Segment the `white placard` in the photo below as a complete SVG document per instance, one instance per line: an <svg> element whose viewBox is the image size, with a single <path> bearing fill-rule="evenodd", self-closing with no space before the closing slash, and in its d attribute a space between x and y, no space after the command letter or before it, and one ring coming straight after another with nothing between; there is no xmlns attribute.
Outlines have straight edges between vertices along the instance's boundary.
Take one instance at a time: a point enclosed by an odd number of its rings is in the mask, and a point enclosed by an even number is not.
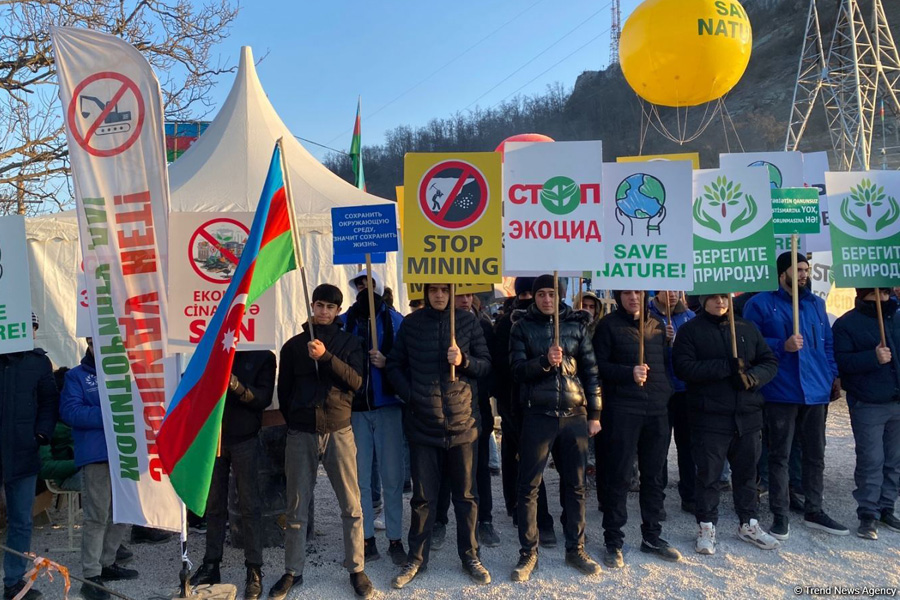
<svg viewBox="0 0 900 600"><path fill-rule="evenodd" d="M25 221L23 216L0 216L0 354L25 351L33 349L34 345L32 326L29 272L26 250Z"/></svg>

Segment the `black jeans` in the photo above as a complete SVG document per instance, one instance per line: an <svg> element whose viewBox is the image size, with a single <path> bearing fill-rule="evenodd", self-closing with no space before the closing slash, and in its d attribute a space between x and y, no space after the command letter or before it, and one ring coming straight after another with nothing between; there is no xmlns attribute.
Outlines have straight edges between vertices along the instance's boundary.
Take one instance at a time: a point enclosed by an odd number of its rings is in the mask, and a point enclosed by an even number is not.
<svg viewBox="0 0 900 600"><path fill-rule="evenodd" d="M427 565L430 552L432 529L437 515L438 499L442 481L448 480L455 510L457 527L457 548L461 560L476 559L478 546L475 535L478 508L475 496L474 467L476 442L454 446L449 449L410 443L410 459L413 493L411 501L411 521L408 542L409 546L408 561L420 565Z"/></svg>
<svg viewBox="0 0 900 600"><path fill-rule="evenodd" d="M677 452L677 460L679 476L678 489L681 500L688 503L693 503L695 498L696 476L697 467L692 454L690 420L686 392L676 392L670 398L668 407L669 423L670 430L673 434ZM666 467L663 472L663 482L665 488L668 484L668 471ZM668 455L668 448L671 443L671 438L666 450Z"/></svg>
<svg viewBox="0 0 900 600"><path fill-rule="evenodd" d="M508 413L503 410L503 405L499 404L502 434L501 447L501 474L504 498L507 514L518 519L517 508L518 500L519 450L522 422L522 417L516 413ZM537 523L540 530L553 529L553 519L549 512L546 488L542 478L538 491L537 512Z"/></svg>
<svg viewBox="0 0 900 600"><path fill-rule="evenodd" d="M758 519L757 472L756 466L761 449L761 432L757 431L740 435L736 432L731 434L707 431L695 428L692 437L692 449L697 469L695 498L697 522L718 523L718 508L720 497L719 482L726 458L731 465L733 494L735 509L741 524L749 523L749 519ZM696 421L702 421L703 415L695 415Z"/></svg>
<svg viewBox="0 0 900 600"><path fill-rule="evenodd" d="M477 443L477 452L476 463L473 467L476 481L475 495L478 506L478 522L491 523L493 506L489 463L490 453L490 436L493 431L493 416L489 406L481 408L481 422L482 426ZM448 513L451 500L450 484L446 479L441 482L438 500L436 522L446 525L449 521Z"/></svg>
<svg viewBox="0 0 900 600"><path fill-rule="evenodd" d="M808 405L767 402L765 406L765 416L768 432L769 490L770 508L773 514L787 516L789 509L789 459L791 447L795 434L800 436L802 456L802 480L805 502L804 511L808 516L822 511L825 439L825 424L828 404Z"/></svg>
<svg viewBox="0 0 900 600"><path fill-rule="evenodd" d="M229 476L233 471L237 490L238 506L241 514L242 532L244 544L245 565L259 567L263 565L261 514L258 479L258 469L260 442L259 438L255 436L251 439L235 444L223 444L220 457L216 458L206 507L207 527L204 562L218 563L222 561L228 514L228 498Z"/></svg>
<svg viewBox="0 0 900 600"><path fill-rule="evenodd" d="M534 552L538 544L538 491L543 479L543 473L551 452L560 475L560 484L564 487L565 511L564 533L567 551L584 545L585 510L585 484L584 477L588 439L587 422L584 416L560 418L539 414L525 415L522 427L517 502L519 538L522 551Z"/></svg>
<svg viewBox="0 0 900 600"><path fill-rule="evenodd" d="M622 529L627 522L627 499L632 477L634 458L638 458L640 477L640 492L639 497L642 521L641 529L643 538L654 545L661 535L661 521L665 497L663 482L663 471L666 467L669 432L668 418L666 414L655 416L634 415L606 410L603 414L604 443L606 488L603 501L603 521L605 546L622 549L624 542L624 533Z"/></svg>

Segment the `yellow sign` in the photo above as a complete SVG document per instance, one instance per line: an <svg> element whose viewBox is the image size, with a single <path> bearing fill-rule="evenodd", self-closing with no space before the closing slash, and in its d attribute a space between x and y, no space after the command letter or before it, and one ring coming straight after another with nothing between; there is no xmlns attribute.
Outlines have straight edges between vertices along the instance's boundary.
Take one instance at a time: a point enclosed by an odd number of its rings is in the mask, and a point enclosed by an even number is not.
<svg viewBox="0 0 900 600"><path fill-rule="evenodd" d="M403 232L404 230L403 224L404 222L404 186L395 186L396 197L398 206L399 226L400 231Z"/></svg>
<svg viewBox="0 0 900 600"><path fill-rule="evenodd" d="M493 284L457 284L455 290L455 294L458 295L484 293L493 291ZM410 300L420 300L424 298L424 288L425 284L420 284L406 284L407 288L407 293Z"/></svg>
<svg viewBox="0 0 900 600"><path fill-rule="evenodd" d="M409 283L445 283L468 284L500 283L501 276L501 161L499 152L446 154L438 153L410 153L405 156L405 185L403 209L404 282Z"/></svg>
<svg viewBox="0 0 900 600"><path fill-rule="evenodd" d="M659 154L655 155L629 156L616 158L618 163L629 162L643 162L666 161L691 161L694 169L700 169L700 154L695 152L693 153Z"/></svg>

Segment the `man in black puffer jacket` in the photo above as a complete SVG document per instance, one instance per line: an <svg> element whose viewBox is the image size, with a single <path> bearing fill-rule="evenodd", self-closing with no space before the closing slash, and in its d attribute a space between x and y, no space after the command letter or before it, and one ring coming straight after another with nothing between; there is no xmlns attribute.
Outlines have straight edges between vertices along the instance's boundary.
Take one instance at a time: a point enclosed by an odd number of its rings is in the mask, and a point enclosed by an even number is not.
<svg viewBox="0 0 900 600"><path fill-rule="evenodd" d="M626 500L631 481L634 459L637 454L640 474L640 496L642 541L640 549L669 561L680 561L681 554L660 537L665 495L663 481L669 440L668 403L672 393L667 367L668 357L665 326L648 312L644 292L632 290L613 292L619 309L600 320L593 341L602 384L604 407L601 420L605 431L602 457L606 479L605 493L602 501L605 550L604 562L610 569L625 566L621 550L624 543L623 527L627 522ZM644 319L644 361L639 361L640 319Z"/></svg>
<svg viewBox="0 0 900 600"><path fill-rule="evenodd" d="M477 505L474 488L478 430L474 416L476 410L475 381L490 373L490 357L480 323L472 312L456 310L455 344L451 341L450 323L451 297L449 284L425 284L425 308L408 315L403 321L386 365L386 373L398 397L406 403L405 426L410 448L410 461L413 489L408 559L401 572L392 581L393 587L399 589L409 583L428 562L432 529L434 525L441 480L449 478L456 517L458 550L465 571L476 583L490 583L490 576L479 560L476 537ZM450 365L456 365L456 381L450 378Z"/></svg>
<svg viewBox="0 0 900 600"><path fill-rule="evenodd" d="M542 275L533 282L534 303L523 313L516 313L510 339L510 363L513 377L520 386L520 409L524 414L521 436L517 503L520 546L520 556L512 575L513 581L527 581L537 565L538 530L537 523L537 497L545 466L552 451L564 489L566 517L564 524L566 547L566 563L589 575L599 573L601 567L584 551L585 501L585 470L589 438L600 431L600 392L596 361L587 328L591 318L586 312L572 310L566 305L559 305L559 346L554 343L554 312L563 294L554 285L554 276Z"/></svg>
<svg viewBox="0 0 900 600"><path fill-rule="evenodd" d="M701 298L703 313L680 328L675 339L673 357L675 375L687 383L687 399L690 416L692 452L697 469L695 499L696 503L696 518L700 528L696 542L696 552L703 554L715 554L719 496L719 480L726 458L731 465L734 503L740 522L738 538L767 550L777 548L780 543L758 524L757 465L761 449L764 398L758 390L776 376L779 362L753 322L735 317L735 335L738 358L734 358L728 315L728 295L712 295Z"/></svg>

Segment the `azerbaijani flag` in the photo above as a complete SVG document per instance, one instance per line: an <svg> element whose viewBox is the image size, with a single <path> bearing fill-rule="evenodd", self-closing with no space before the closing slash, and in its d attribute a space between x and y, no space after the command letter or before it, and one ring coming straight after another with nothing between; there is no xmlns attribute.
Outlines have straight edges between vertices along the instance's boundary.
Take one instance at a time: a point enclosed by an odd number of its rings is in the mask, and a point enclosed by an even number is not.
<svg viewBox="0 0 900 600"><path fill-rule="evenodd" d="M281 162L281 148L276 145L262 193L248 238L235 273L192 358L169 406L157 437L159 456L176 492L190 510L199 515L204 514L219 442L224 404L240 329L246 308L283 275L297 266Z"/></svg>
<svg viewBox="0 0 900 600"><path fill-rule="evenodd" d="M355 184L357 188L365 191L366 187L361 149L361 97L358 101L357 112L350 149L350 156L355 179Z"/></svg>

